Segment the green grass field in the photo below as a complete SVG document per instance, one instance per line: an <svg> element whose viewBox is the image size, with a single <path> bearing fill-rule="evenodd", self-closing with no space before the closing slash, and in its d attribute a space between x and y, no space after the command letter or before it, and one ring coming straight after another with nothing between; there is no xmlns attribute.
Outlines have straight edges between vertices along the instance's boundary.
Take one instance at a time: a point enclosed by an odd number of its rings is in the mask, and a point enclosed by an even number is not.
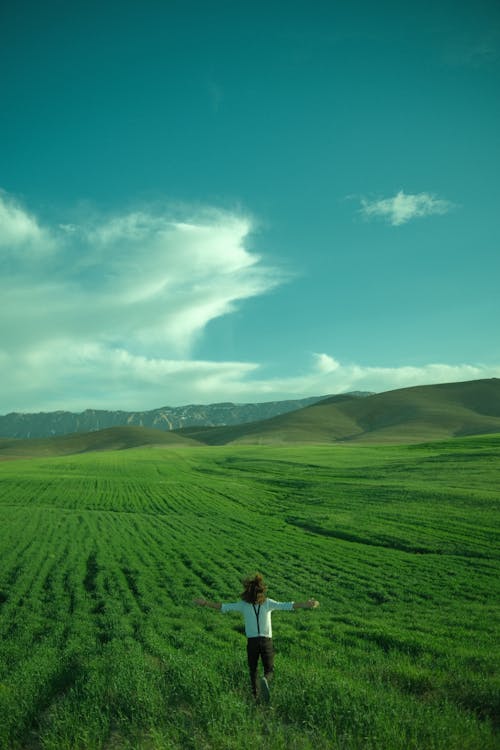
<svg viewBox="0 0 500 750"><path fill-rule="evenodd" d="M218 749L233 748L429 750L491 750L498 747L500 567L499 563L500 435L408 446L236 447L206 448L158 447L1 462L0 471L0 749L63 750L71 748ZM255 705L250 695L240 618L192 606L194 596L230 601L239 597L241 577L258 569L268 578L270 597L284 600L317 597L321 609L273 615L277 670L269 706Z"/></svg>

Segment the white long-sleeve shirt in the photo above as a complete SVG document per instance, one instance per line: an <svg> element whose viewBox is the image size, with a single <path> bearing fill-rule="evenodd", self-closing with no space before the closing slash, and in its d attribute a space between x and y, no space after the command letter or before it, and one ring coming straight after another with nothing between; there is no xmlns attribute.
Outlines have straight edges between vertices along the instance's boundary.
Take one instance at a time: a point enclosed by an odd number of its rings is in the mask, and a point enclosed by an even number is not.
<svg viewBox="0 0 500 750"><path fill-rule="evenodd" d="M231 603L223 603L221 607L221 613L236 611L242 613L244 617L245 627L245 633L248 638L261 636L271 638L272 636L271 613L274 610L278 610L289 611L293 609L293 602L280 602L267 598L264 603L254 605L241 600Z"/></svg>

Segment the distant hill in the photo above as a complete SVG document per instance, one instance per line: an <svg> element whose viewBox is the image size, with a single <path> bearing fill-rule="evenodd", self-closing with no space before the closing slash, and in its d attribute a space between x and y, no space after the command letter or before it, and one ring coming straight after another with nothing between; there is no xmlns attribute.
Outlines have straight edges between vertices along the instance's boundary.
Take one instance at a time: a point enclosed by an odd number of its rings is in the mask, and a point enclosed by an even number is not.
<svg viewBox="0 0 500 750"><path fill-rule="evenodd" d="M0 417L0 437L20 438L43 438L80 432L84 433L119 426L138 426L165 431L171 431L190 426L214 426L237 425L261 420L302 408L317 402L326 396L302 399L240 404L228 403L219 403L207 405L189 405L178 407L164 407L153 410L135 412L100 410L87 410L81 413L63 411L35 413L24 413L14 412ZM352 396L370 395L356 391Z"/></svg>
<svg viewBox="0 0 500 750"><path fill-rule="evenodd" d="M466 382L413 387L395 390L354 399L348 395L332 397L295 412L278 416L261 422L233 427L195 428L182 430L180 434L210 445L233 443L329 443L341 441L388 443L417 442L477 434L500 432L500 379L490 379Z"/></svg>
<svg viewBox="0 0 500 750"><path fill-rule="evenodd" d="M407 443L449 439L455 437L493 433L500 433L500 378L399 389L367 396L340 395L327 398L301 409L264 420L245 424L208 427L190 427L175 431L156 430L138 426L125 426L85 433L41 439L19 440L0 438L0 458L59 455L98 450L117 450L149 445L196 446L239 444L327 444L351 442L364 443Z"/></svg>
<svg viewBox="0 0 500 750"><path fill-rule="evenodd" d="M22 440L6 438L0 438L0 459L7 459L29 457L44 457L66 455L96 451L104 451L121 450L151 445L178 446L200 445L188 437L184 437L174 432L167 432L140 427L132 426L128 427L117 427L89 433L78 433L66 436Z"/></svg>

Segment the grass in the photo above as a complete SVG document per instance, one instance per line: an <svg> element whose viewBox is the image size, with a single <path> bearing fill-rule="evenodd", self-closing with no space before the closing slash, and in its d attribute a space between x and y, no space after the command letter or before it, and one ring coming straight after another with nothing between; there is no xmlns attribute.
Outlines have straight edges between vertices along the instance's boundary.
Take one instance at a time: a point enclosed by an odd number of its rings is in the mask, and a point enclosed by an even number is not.
<svg viewBox="0 0 500 750"><path fill-rule="evenodd" d="M348 394L329 398L303 409L251 424L210 428L192 427L178 432L183 435L211 445L234 444L264 444L277 445L287 443L309 444L330 443L341 441L383 444L420 443L426 440L441 440L461 436L500 432L500 379L493 379L413 387L389 391L362 398L349 398Z"/></svg>
<svg viewBox="0 0 500 750"><path fill-rule="evenodd" d="M499 566L500 435L407 446L211 447L154 447L1 463L0 469L0 749L61 750L72 748L235 749L266 747L279 749L490 750L498 747L499 687ZM270 707L255 705L251 699L240 618L192 606L195 595L223 601L238 598L241 577L258 569L268 578L271 597L284 600L317 597L320 610L274 614L276 673Z"/></svg>

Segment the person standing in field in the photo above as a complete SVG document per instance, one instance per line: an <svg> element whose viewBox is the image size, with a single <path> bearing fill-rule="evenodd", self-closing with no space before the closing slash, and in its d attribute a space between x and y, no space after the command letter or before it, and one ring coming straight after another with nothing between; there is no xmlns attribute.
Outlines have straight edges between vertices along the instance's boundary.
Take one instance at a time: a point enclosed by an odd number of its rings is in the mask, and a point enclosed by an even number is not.
<svg viewBox="0 0 500 750"><path fill-rule="evenodd" d="M266 596L267 587L261 575L257 573L252 577L246 578L243 582L244 588L239 601L229 603L211 602L201 598L194 600L197 605L219 610L223 613L235 611L243 613L247 640L247 655L250 678L253 695L257 699L257 676L259 657L263 663L264 675L260 681L260 695L266 702L270 699L269 684L274 674L274 653L272 637L271 612L275 610L288 611L305 608L313 609L319 607L319 602L312 598L303 602L278 602Z"/></svg>

